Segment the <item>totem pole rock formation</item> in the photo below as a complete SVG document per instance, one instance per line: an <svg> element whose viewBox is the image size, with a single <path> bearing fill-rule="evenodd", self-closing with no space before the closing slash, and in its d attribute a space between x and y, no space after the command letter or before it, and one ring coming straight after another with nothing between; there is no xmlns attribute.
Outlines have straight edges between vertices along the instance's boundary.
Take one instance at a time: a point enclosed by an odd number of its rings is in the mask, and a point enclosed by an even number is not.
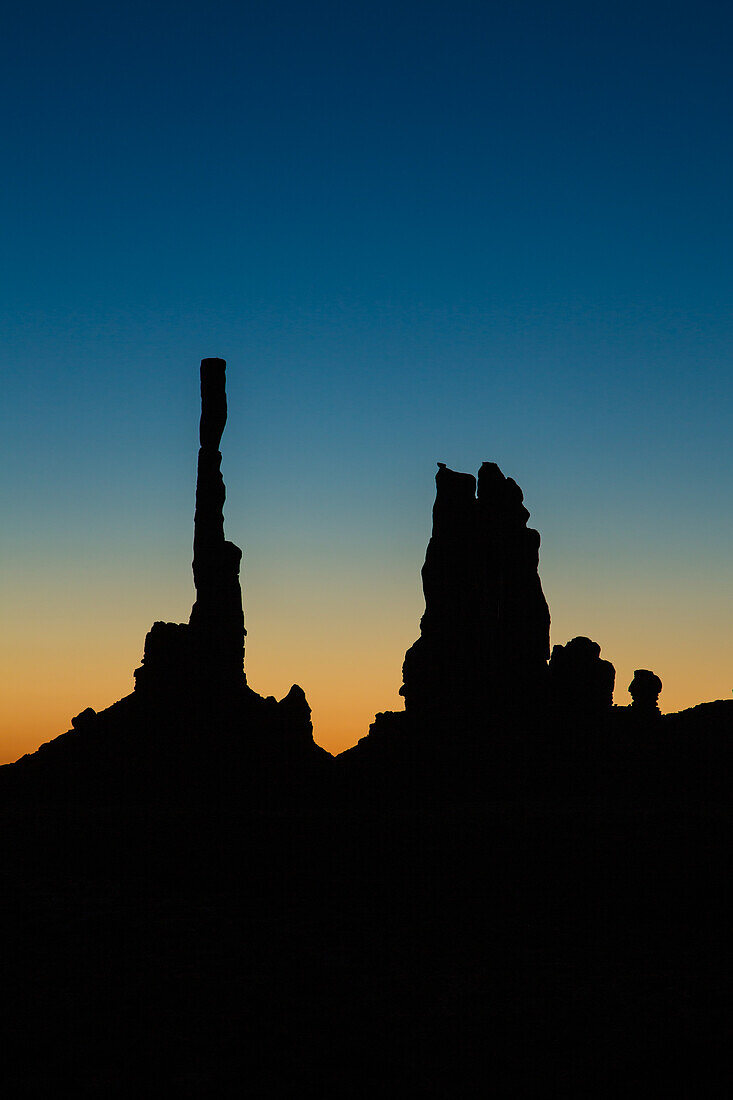
<svg viewBox="0 0 733 1100"><path fill-rule="evenodd" d="M202 403L194 527L194 553L192 566L197 596L190 617L190 627L194 648L226 679L243 675L245 629L239 575L242 550L224 538L223 508L226 492L220 469L222 457L219 448L227 417L225 382L226 363L223 359L209 358L201 362L201 397Z"/></svg>
<svg viewBox="0 0 733 1100"><path fill-rule="evenodd" d="M581 713L588 716L600 714L612 707L615 678L615 669L612 663L600 658L601 648L599 644L584 636L578 636L564 645L553 646L549 667L549 698L552 704L565 713Z"/></svg>
<svg viewBox="0 0 733 1100"><path fill-rule="evenodd" d="M193 551L193 569L196 597L188 625L156 622L146 637L142 667L135 672L136 690L217 683L234 686L246 683L243 669L245 628L239 575L242 552L237 546L225 539L223 509L226 493L221 471L220 443L227 417L225 382L226 363L223 359L208 358L201 361L201 412Z"/></svg>
<svg viewBox="0 0 733 1100"><path fill-rule="evenodd" d="M508 703L533 704L542 700L547 672L550 617L538 574L540 535L526 525L530 514L523 504L523 493L513 479L505 477L496 464L484 462L478 474L478 492L474 475L454 472L441 463L436 477L436 497L433 513L433 529L422 572L426 609L421 621L421 636L405 654L402 690L407 712L420 719L455 714L481 717Z"/></svg>
<svg viewBox="0 0 733 1100"><path fill-rule="evenodd" d="M174 803L187 806L192 797L202 803L259 806L293 804L323 790L330 755L314 743L310 708L301 687L294 684L284 698L262 697L248 686L243 669L245 631L239 575L241 550L224 537L223 506L226 498L219 447L227 416L224 359L204 359L201 363L201 413L192 565L197 596L188 623L155 622L146 635L142 666L135 671L135 691L99 713L88 707L72 719L72 728L15 764L4 781L10 786L26 783L26 790L79 804L100 801L105 805Z"/></svg>

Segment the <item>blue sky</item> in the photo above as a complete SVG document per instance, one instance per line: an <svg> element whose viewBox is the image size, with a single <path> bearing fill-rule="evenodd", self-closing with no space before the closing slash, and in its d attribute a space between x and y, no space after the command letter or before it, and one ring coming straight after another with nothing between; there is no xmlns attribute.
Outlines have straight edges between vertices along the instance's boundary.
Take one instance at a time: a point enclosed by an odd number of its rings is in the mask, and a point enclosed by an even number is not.
<svg viewBox="0 0 733 1100"><path fill-rule="evenodd" d="M543 540L541 570L553 614L553 641L590 632L618 666L617 700L624 703L628 669L654 666L665 682L668 708L730 692L731 618L732 217L733 16L727 4L274 3L34 4L5 13L0 45L4 137L0 322L5 661L10 693L20 693L28 668L66 656L82 710L86 682L123 694L152 619L187 617L199 358L219 354L229 361L230 423L223 441L228 535L244 547L249 661L275 694L299 677L334 745L355 741L374 711L398 704L399 666L420 615L419 570L429 529L435 461L474 471L487 458L519 480ZM73 698L51 692L34 727L49 736L67 727ZM364 688L360 707L328 710L329 675ZM110 668L89 661L103 622Z"/></svg>

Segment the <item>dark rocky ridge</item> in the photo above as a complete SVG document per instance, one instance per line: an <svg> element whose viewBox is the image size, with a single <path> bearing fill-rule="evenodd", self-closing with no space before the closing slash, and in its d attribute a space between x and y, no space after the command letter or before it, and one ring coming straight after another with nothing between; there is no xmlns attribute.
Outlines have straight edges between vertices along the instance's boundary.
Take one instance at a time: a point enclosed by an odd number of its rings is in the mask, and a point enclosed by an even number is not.
<svg viewBox="0 0 733 1100"><path fill-rule="evenodd" d="M657 676L637 670L631 707L612 707L613 667L587 637L555 647L548 667L549 615L538 576L538 543L516 483L485 462L477 479L439 467L433 532L423 572L427 611L404 665L405 711L379 715L359 745L334 759L314 745L308 703L297 685L281 702L257 695L246 683L238 549L224 539L220 441L226 418L223 360L204 360L194 545L195 604L189 624L156 623L148 635L135 692L98 715L88 708L72 720L72 730L0 772L3 910L0 914L6 1045L4 1072L12 1095L135 1095L149 1091L187 1095L457 1095L590 1096L635 1086L653 1095L724 1091L728 1041L724 1001L729 990L731 913L722 887L728 868L733 701L708 703L678 715L659 715Z"/></svg>

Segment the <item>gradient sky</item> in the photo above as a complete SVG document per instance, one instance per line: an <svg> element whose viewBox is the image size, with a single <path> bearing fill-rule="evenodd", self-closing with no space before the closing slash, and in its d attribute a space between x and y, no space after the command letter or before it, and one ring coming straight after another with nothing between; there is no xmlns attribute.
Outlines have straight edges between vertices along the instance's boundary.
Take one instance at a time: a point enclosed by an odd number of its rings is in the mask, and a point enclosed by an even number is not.
<svg viewBox="0 0 733 1100"><path fill-rule="evenodd" d="M193 594L190 570L201 356L227 358L230 417L223 441L227 536L243 548L248 679L256 691L281 696L298 681L312 704L316 741L336 752L364 735L376 711L398 707L403 653L417 635L422 605L420 570L429 533L436 461L471 472L490 459L518 481L542 538L540 571L553 618L552 643L587 633L617 667L616 701L625 705L634 668L649 667L661 675L663 711L729 695L733 686L732 336L733 332L733 10L728 3L398 2L79 3L15 5L4 12L0 37L3 178L0 344L2 384L0 716L3 760L10 760L69 728L71 716L90 705L100 710L129 692L153 620L187 621Z"/></svg>

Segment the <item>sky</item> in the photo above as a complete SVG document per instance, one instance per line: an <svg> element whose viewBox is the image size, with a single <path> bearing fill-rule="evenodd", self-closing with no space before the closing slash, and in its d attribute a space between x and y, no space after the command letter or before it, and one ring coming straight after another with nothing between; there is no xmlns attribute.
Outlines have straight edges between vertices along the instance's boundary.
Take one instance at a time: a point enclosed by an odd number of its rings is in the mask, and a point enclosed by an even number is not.
<svg viewBox="0 0 733 1100"><path fill-rule="evenodd" d="M227 537L243 548L248 681L260 694L281 696L297 681L312 705L315 740L334 753L356 742L378 711L400 708L401 659L417 634L423 604L419 573L430 531L436 462L474 472L487 459L518 481L542 541L540 571L552 616L552 644L588 634L617 668L615 702L626 706L634 668L651 668L662 678L664 712L731 695L733 684L733 460L731 456L733 297L733 11L727 3L406 2L34 3L5 10L0 37L2 156L0 340L0 508L0 759L12 760L69 728L71 717L90 705L99 711L130 692L152 621L187 621L193 597L191 554L201 357L227 359L229 419L222 443Z"/></svg>

